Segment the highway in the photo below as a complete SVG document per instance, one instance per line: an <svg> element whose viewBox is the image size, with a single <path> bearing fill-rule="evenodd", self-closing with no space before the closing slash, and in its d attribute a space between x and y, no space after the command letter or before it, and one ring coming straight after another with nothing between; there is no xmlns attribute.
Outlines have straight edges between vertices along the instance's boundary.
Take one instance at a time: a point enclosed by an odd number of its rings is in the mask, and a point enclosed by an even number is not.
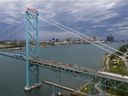
<svg viewBox="0 0 128 96"><path fill-rule="evenodd" d="M128 83L128 76L124 76L117 74L106 72L101 71L93 69L92 69L85 67L77 66L74 64L66 64L61 62L49 60L41 59L37 59L39 60L33 59L32 57L29 59L31 64L36 64L41 66L45 66L56 69L63 70L70 72L82 73L83 74L88 75L86 74L99 77L101 77L106 79L110 79L122 82ZM26 61L26 56L18 54L5 52L4 51L0 51L0 55L1 55L12 58L21 60Z"/></svg>

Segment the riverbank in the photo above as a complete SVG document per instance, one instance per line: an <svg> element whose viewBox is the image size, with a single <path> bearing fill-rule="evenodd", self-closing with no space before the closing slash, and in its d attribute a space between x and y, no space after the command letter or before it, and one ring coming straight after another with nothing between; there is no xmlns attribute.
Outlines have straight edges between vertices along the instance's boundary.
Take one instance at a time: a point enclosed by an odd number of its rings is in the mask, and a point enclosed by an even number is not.
<svg viewBox="0 0 128 96"><path fill-rule="evenodd" d="M104 59L104 71L120 75L123 77L128 76L128 61L125 59L127 59L128 49L128 45L124 45L118 48L119 51L112 53L114 54L107 53L105 54ZM118 88L116 89L117 88L106 87L106 92L112 94L114 94L116 96L127 96L128 94L128 88L124 86L127 86L128 84L126 84L124 85L119 86L124 89L122 90L118 90ZM115 54L119 55L119 56L118 58ZM121 57L123 58L120 58ZM124 90L126 91L123 91Z"/></svg>
<svg viewBox="0 0 128 96"><path fill-rule="evenodd" d="M116 56L113 56L113 54L106 54L105 57L105 62L104 60L105 64L104 71L110 72L113 73L123 75L121 76L127 75L128 77L128 72L127 68L126 64L127 65L126 63L128 62Z"/></svg>
<svg viewBox="0 0 128 96"><path fill-rule="evenodd" d="M103 71L111 73L118 74L124 77L127 76L128 76L128 66L127 68L128 64L127 66L128 62L125 60L120 58L115 55L114 54L118 54L117 52L113 52L115 53L113 54L108 54L110 53L105 53L103 57L103 63L101 71ZM117 89L115 88L108 87L104 88L106 89L105 91L108 96L126 96L128 95L127 91L125 92ZM94 87L97 91L97 95L99 93L101 93L105 90L101 90L103 89L99 87L99 83L101 83L97 81L97 82L94 83ZM86 85L81 87L83 88L79 88L81 89L79 90L83 92L87 94L89 93L88 89L89 91L89 87L90 85L88 84L84 84ZM127 58L128 58L127 56L128 52L128 49L126 48L127 51L123 53L125 54L124 55L120 55L120 57ZM119 86L124 89L122 90L128 90L127 87L123 86L124 85ZM70 95L73 96L83 96L79 94L74 94L76 95ZM123 48L119 47L120 50L123 50L121 49ZM127 85L126 83L125 85Z"/></svg>

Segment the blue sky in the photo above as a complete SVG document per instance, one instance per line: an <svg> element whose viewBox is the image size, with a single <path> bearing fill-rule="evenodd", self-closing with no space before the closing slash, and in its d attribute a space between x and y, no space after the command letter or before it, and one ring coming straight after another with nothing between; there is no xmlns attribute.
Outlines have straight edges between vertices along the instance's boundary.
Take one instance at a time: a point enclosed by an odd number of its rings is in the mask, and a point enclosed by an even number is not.
<svg viewBox="0 0 128 96"><path fill-rule="evenodd" d="M0 0L0 27L1 29L5 29L13 24L19 22L19 18L24 16L24 13L27 7L35 8L39 10L40 14L41 17L46 16L61 23L74 29L84 34L88 34L90 36L97 36L101 38L105 37L110 34L114 35L116 39L128 39L128 0ZM49 24L44 21L40 21L40 31L42 38L52 37L57 36L65 37L67 36L72 37L69 33L65 33L63 30L59 30L59 29Z"/></svg>

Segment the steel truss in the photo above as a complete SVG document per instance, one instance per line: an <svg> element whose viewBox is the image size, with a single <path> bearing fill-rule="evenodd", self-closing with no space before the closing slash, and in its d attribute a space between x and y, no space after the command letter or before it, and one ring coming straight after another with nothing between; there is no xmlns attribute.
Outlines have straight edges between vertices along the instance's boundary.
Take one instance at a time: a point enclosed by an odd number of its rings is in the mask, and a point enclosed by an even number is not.
<svg viewBox="0 0 128 96"><path fill-rule="evenodd" d="M30 63L30 59L37 59L35 60L39 59L39 38L38 23L38 16L39 14L37 10L32 9L28 8L26 12L25 20L26 22L25 21L26 27L26 83L25 90L30 90L37 87L41 85L39 82L39 65L31 64Z"/></svg>

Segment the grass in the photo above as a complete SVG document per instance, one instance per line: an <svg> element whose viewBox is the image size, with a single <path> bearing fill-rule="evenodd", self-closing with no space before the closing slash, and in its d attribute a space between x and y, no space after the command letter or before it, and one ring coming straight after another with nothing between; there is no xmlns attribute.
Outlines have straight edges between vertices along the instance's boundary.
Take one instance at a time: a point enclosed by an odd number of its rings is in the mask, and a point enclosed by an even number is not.
<svg viewBox="0 0 128 96"><path fill-rule="evenodd" d="M108 66L109 64L109 70L106 70L112 73L119 74L123 76L126 75L128 76L128 72L123 60L118 58L118 57L113 55L112 53L111 56L110 55ZM112 96L128 96L128 92L126 92L116 89L108 87L106 87L107 94L108 93L113 94L115 95L109 95ZM128 91L128 88L124 87L126 86L121 85L119 89L122 89ZM128 84L125 85L128 86ZM106 59L105 60L106 62Z"/></svg>
<svg viewBox="0 0 128 96"><path fill-rule="evenodd" d="M117 62L116 66L115 63L114 65L112 61L109 61L109 70L107 71L114 73L124 75L128 75L128 72L126 67L124 63L121 59L118 59Z"/></svg>

